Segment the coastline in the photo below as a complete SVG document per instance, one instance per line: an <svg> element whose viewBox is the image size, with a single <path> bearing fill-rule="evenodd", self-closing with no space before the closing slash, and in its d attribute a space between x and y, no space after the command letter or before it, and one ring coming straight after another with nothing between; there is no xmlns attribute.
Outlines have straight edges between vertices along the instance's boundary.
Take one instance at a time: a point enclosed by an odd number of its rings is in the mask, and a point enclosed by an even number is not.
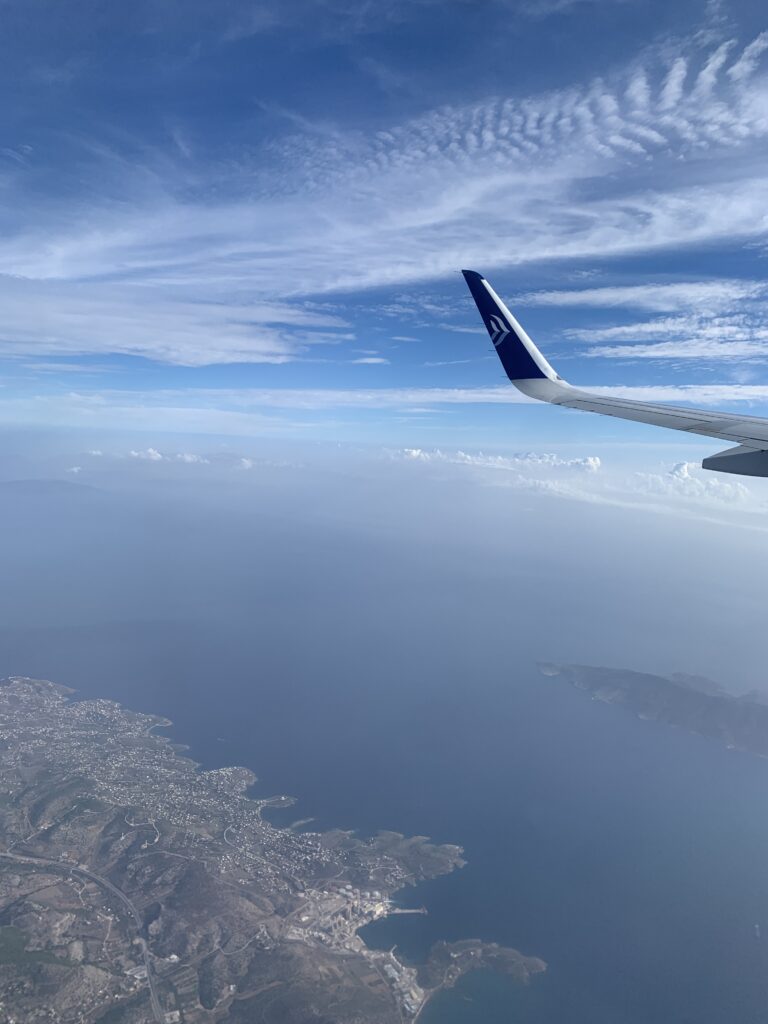
<svg viewBox="0 0 768 1024"><path fill-rule="evenodd" d="M435 944L426 963L414 965L368 945L360 932L367 924L404 911L393 904L396 893L464 866L463 850L455 844L434 844L425 836L382 830L362 838L352 830L294 832L291 827L268 824L261 814L265 808L290 808L296 801L285 794L260 798L248 794L258 780L251 770L240 765L205 769L158 730L174 725L171 720L130 710L112 699L72 700L57 684L15 676L0 687L12 739L4 755L14 765L18 755L47 768L18 791L43 813L42 826L29 834L22 831L11 843L35 863L50 864L62 856L95 878L114 878L114 891L121 894L129 877L131 890L159 908L161 936L178 913L177 886L197 863L214 887L239 885L251 893L262 919L266 945L246 941L233 951L216 947L225 960L238 952L253 959L290 947L301 971L330 957L339 967L355 955L378 976L378 983L365 982L344 968L345 984L361 998L392 999L402 1020L415 1020L434 996L469 970L484 966L516 975L516 980L527 981L530 973L523 965L543 963L513 950L477 940ZM103 824L80 825L78 789L69 789L61 810L44 811L47 802L60 800L52 778L70 779L70 766L105 810L89 809ZM195 943L205 942L205 934L227 910L228 896L212 916L210 909L193 935ZM110 809L117 810L129 831L112 832ZM5 835L13 836L15 812L5 814ZM145 852L150 842L140 831L146 824L155 829L151 852ZM138 890L134 876L140 862L146 880ZM179 869L157 867L158 860L174 859ZM58 821L67 822L61 835L71 836L62 848ZM197 885L188 896L196 901Z"/></svg>

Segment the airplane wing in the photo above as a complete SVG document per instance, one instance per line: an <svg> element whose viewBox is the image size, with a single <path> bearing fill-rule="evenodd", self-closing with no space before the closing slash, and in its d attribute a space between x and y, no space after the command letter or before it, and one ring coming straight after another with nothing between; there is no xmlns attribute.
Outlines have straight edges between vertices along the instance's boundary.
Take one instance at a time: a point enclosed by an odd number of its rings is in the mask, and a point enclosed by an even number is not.
<svg viewBox="0 0 768 1024"><path fill-rule="evenodd" d="M733 447L704 459L702 466L706 469L752 476L768 476L768 419L608 397L573 387L557 374L486 280L478 272L463 270L463 274L507 375L513 384L525 395L557 405L717 438L736 443Z"/></svg>

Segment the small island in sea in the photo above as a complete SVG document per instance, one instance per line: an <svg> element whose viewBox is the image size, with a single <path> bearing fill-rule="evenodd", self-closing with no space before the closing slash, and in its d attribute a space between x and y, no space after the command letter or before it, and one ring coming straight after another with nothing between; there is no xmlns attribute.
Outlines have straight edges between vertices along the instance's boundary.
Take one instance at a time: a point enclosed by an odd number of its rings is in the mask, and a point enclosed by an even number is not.
<svg viewBox="0 0 768 1024"><path fill-rule="evenodd" d="M703 677L680 674L665 677L622 669L541 662L538 667L542 675L562 678L576 687L590 693L593 699L622 706L639 717L681 728L691 733L716 739L731 748L768 757L768 696L757 691L750 691L742 695L730 694L715 683Z"/></svg>
<svg viewBox="0 0 768 1024"><path fill-rule="evenodd" d="M399 1024L417 1019L432 996L476 967L504 972L523 984L547 967L542 960L479 939L436 944L424 965L406 964L392 952L370 949L358 933L366 923L400 911L391 898L398 890L463 866L461 848L386 831L365 839L347 831L312 832L274 826L264 819L263 809L293 803L289 796L255 799L247 795L256 778L249 770L235 767L204 771L158 730L171 722L131 711L108 700L73 700L73 691L47 681L14 677L0 682L0 1019L88 1024L205 1024L279 1021L283 1024Z"/></svg>

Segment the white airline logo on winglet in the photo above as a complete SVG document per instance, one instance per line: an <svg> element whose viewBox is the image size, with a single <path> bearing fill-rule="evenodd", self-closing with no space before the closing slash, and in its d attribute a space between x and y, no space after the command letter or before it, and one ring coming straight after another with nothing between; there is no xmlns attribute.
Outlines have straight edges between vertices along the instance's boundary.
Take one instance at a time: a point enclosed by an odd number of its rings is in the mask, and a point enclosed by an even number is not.
<svg viewBox="0 0 768 1024"><path fill-rule="evenodd" d="M489 318L489 323L488 327L493 345L498 347L509 334L510 330L500 316L492 314Z"/></svg>

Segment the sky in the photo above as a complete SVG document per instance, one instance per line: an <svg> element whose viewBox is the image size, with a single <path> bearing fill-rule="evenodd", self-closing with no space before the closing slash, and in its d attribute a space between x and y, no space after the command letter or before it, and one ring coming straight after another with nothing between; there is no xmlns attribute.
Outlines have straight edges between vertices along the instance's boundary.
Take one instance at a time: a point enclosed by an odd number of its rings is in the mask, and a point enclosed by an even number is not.
<svg viewBox="0 0 768 1024"><path fill-rule="evenodd" d="M402 769L407 824L369 793L385 789L398 749L453 754L434 708L449 716L456 735L496 719L498 700L545 660L709 676L734 692L766 687L764 639L768 481L704 472L699 463L727 443L530 402L507 382L459 270L484 273L564 379L605 393L768 415L768 13L756 0L282 0L136 0L131 4L0 0L0 565L0 673L40 676L172 718L195 753L218 742L222 764L244 759L276 790L301 793L309 806L326 789L346 802L338 824L410 828L434 797ZM451 841L470 842L451 802ZM491 800L485 823L504 816Z"/></svg>
<svg viewBox="0 0 768 1024"><path fill-rule="evenodd" d="M3 0L0 75L6 100L0 113L0 306L3 310L0 421L4 426L272 438L425 448L523 450L567 442L587 458L589 445L640 446L661 443L649 428L531 406L507 385L458 271L465 266L485 273L561 373L574 383L628 395L768 412L768 290L763 275L768 189L768 21L758 3L640 0L450 0L222 2L147 0L129 6ZM696 461L708 449L676 437L677 461Z"/></svg>

